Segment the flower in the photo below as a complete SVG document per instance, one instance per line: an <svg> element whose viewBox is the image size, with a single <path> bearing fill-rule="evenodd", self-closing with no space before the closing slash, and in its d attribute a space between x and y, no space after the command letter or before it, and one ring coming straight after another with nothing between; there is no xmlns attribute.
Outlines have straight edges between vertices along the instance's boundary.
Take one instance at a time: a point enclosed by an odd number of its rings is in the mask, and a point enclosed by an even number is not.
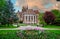
<svg viewBox="0 0 60 39"><path fill-rule="evenodd" d="M23 26L19 28L21 29L19 30L39 30L43 31L44 29L40 27L34 26L24 26L26 27Z"/></svg>
<svg viewBox="0 0 60 39"><path fill-rule="evenodd" d="M39 30L43 31L45 29L38 27L37 27L33 30Z"/></svg>

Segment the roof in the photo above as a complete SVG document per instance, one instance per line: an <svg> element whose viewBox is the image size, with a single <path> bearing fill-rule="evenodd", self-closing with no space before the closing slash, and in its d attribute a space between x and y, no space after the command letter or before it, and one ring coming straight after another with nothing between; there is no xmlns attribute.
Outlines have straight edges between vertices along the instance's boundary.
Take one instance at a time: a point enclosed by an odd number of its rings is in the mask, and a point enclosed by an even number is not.
<svg viewBox="0 0 60 39"><path fill-rule="evenodd" d="M24 12L23 9L20 13L18 10L18 15L21 17L23 17L24 14L35 14L33 15L39 14L39 11L37 10L30 9L26 9Z"/></svg>
<svg viewBox="0 0 60 39"><path fill-rule="evenodd" d="M17 13L22 14L22 13L25 14L23 13L27 12L31 14L39 14L39 11L38 10L28 9L27 11L23 12L24 11L20 12Z"/></svg>

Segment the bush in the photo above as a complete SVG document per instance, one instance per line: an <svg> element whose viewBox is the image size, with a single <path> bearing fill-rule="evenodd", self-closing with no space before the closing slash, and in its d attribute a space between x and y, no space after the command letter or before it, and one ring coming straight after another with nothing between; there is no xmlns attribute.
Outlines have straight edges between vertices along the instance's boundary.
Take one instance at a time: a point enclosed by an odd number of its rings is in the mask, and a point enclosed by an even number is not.
<svg viewBox="0 0 60 39"><path fill-rule="evenodd" d="M43 17L45 22L48 24L53 24L55 20L55 17L53 13L48 11L46 11Z"/></svg>
<svg viewBox="0 0 60 39"><path fill-rule="evenodd" d="M60 26L60 20L56 20L54 24L55 25L56 25Z"/></svg>
<svg viewBox="0 0 60 39"><path fill-rule="evenodd" d="M0 29L0 39L60 39L60 33L58 34L57 35L58 31L52 31L54 30L49 31L51 30L47 31L41 32L37 30L36 31L34 30L29 31L25 30L27 31L23 30L24 31L16 30L3 30L1 31ZM59 32L60 32L60 31L59 30Z"/></svg>
<svg viewBox="0 0 60 39"><path fill-rule="evenodd" d="M19 23L23 23L23 21L19 21Z"/></svg>
<svg viewBox="0 0 60 39"><path fill-rule="evenodd" d="M37 31L33 30L28 31L28 30L20 32L19 31L18 36L22 39L58 39L56 38L60 39L60 35L59 35L55 33L49 32L45 32L47 31L42 32L38 30Z"/></svg>
<svg viewBox="0 0 60 39"><path fill-rule="evenodd" d="M40 13L38 18L39 20L39 24L46 25L46 24L43 18L44 13Z"/></svg>
<svg viewBox="0 0 60 39"><path fill-rule="evenodd" d="M56 18L55 17L55 21L54 25L60 25L60 10L57 10L55 9L51 11L55 16Z"/></svg>

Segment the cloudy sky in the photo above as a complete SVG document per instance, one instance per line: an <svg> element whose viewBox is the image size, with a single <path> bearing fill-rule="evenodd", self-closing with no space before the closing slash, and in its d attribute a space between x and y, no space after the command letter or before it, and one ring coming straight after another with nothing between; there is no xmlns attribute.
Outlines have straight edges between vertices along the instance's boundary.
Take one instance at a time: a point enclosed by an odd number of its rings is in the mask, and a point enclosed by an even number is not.
<svg viewBox="0 0 60 39"><path fill-rule="evenodd" d="M21 12L22 6L28 6L28 8L32 9L45 10L49 10L53 8L53 9L56 8L57 8L56 3L56 1L54 0L10 0L13 2L14 6L14 7L16 10L16 11L20 10Z"/></svg>

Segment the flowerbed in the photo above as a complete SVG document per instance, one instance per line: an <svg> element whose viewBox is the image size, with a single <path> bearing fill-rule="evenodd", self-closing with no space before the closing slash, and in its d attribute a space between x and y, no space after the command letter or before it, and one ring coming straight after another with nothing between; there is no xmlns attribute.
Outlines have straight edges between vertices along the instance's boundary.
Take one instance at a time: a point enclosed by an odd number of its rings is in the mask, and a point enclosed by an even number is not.
<svg viewBox="0 0 60 39"><path fill-rule="evenodd" d="M60 32L60 31L59 31L58 30L56 31L56 30L55 31L54 30L51 30L51 31L44 31L44 32L41 32L40 30L2 30L2 31L0 30L0 39L60 39L60 33L59 32ZM54 31L54 32L53 31ZM59 34L58 34L59 33Z"/></svg>
<svg viewBox="0 0 60 39"><path fill-rule="evenodd" d="M43 31L45 30L41 27L33 26L28 25L30 26L22 26L21 25L20 30L38 30Z"/></svg>
<svg viewBox="0 0 60 39"><path fill-rule="evenodd" d="M57 34L52 32L48 32L46 31L42 32L39 30L26 30L22 31L17 34L19 38L20 37L22 39L60 39L60 35Z"/></svg>

